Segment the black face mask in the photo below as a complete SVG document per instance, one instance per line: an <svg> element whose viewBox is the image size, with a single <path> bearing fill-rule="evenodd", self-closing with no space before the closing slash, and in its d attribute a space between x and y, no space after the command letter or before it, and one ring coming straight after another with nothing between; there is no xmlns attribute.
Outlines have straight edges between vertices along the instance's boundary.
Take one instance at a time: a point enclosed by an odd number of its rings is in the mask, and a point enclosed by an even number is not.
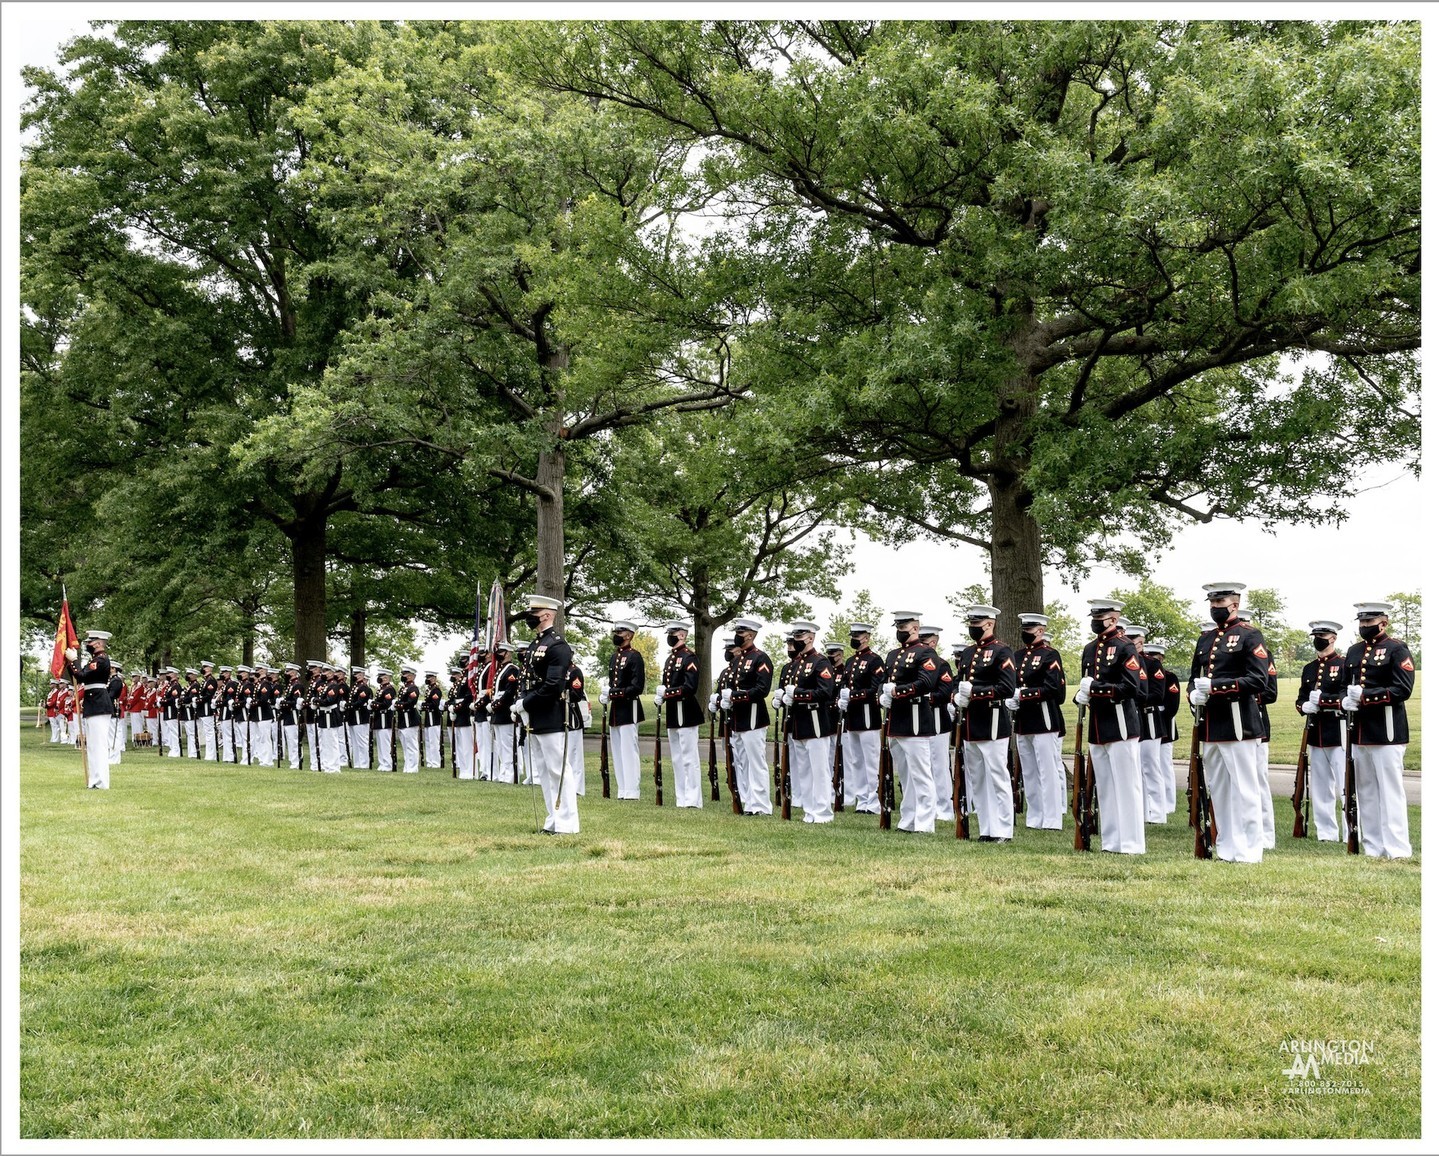
<svg viewBox="0 0 1439 1156"><path fill-rule="evenodd" d="M679 645L680 639L678 633L671 632L666 635L666 642L669 647L673 648Z"/></svg>
<svg viewBox="0 0 1439 1156"><path fill-rule="evenodd" d="M624 635L620 632L615 632L611 635L613 644L617 647L621 646L624 641Z"/></svg>
<svg viewBox="0 0 1439 1156"><path fill-rule="evenodd" d="M910 635L907 629L901 628L896 628L896 639L902 644L908 643L910 639Z"/></svg>
<svg viewBox="0 0 1439 1156"><path fill-rule="evenodd" d="M1090 625L1093 632L1097 634L1103 634L1107 630L1107 626L1105 620L1101 618L1092 618Z"/></svg>
<svg viewBox="0 0 1439 1156"><path fill-rule="evenodd" d="M791 640L786 643L787 654L792 658L797 657L803 650L803 643Z"/></svg>
<svg viewBox="0 0 1439 1156"><path fill-rule="evenodd" d="M859 650L862 648L862 640L860 636L852 634L849 639L849 644L852 649Z"/></svg>
<svg viewBox="0 0 1439 1156"><path fill-rule="evenodd" d="M1222 626L1229 621L1231 613L1229 607L1210 607L1210 615L1213 621Z"/></svg>
<svg viewBox="0 0 1439 1156"><path fill-rule="evenodd" d="M540 624L540 620L539 615L533 612L526 612L523 617L523 621L527 628L533 630L538 628Z"/></svg>
<svg viewBox="0 0 1439 1156"><path fill-rule="evenodd" d="M1361 625L1358 630L1359 636L1366 641L1371 641L1379 637L1383 629L1381 625L1377 624L1371 625Z"/></svg>
<svg viewBox="0 0 1439 1156"><path fill-rule="evenodd" d="M1314 648L1317 652L1322 652L1330 646L1330 640L1324 637L1315 635L1311 638Z"/></svg>
<svg viewBox="0 0 1439 1156"><path fill-rule="evenodd" d="M723 652L724 662L729 665L733 660L734 652L731 647L726 647Z"/></svg>
<svg viewBox="0 0 1439 1156"><path fill-rule="evenodd" d="M1031 645L1038 641L1040 636L1038 632L1032 631L1022 631L1021 636L1025 643Z"/></svg>
<svg viewBox="0 0 1439 1156"><path fill-rule="evenodd" d="M736 650L742 650L744 647L744 642L743 635L737 632L734 637L733 644Z"/></svg>
<svg viewBox="0 0 1439 1156"><path fill-rule="evenodd" d="M968 627L968 632L971 638L977 642L982 641L986 634L985 627L978 625L972 625Z"/></svg>

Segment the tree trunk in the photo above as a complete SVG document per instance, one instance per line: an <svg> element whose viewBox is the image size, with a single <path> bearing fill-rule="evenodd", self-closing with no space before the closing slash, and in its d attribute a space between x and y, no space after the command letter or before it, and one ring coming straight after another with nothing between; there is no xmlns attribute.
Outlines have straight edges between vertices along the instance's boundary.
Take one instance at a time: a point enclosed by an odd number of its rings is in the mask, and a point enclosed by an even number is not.
<svg viewBox="0 0 1439 1156"><path fill-rule="evenodd" d="M366 637L367 609L362 605L354 609L351 616L349 646L349 662L351 667L367 665L366 658Z"/></svg>
<svg viewBox="0 0 1439 1156"><path fill-rule="evenodd" d="M709 585L707 568L701 567L694 572L692 588L692 605L696 608L693 614L691 645L697 656L699 671L698 695L701 701L706 701L713 688L712 669L712 642L715 624L709 614Z"/></svg>
<svg viewBox="0 0 1439 1156"><path fill-rule="evenodd" d="M320 658L328 659L326 632L326 569L327 518L319 516L296 522L286 531L291 541L292 551L295 632L293 661L304 668L311 659Z"/></svg>
<svg viewBox="0 0 1439 1156"><path fill-rule="evenodd" d="M564 527L564 486L566 466L565 444L557 439L552 448L542 451L539 457L536 480L544 491L536 496L537 526L537 593L560 601L562 609L556 615L556 630L562 630L564 622L563 600L565 596L564 563L565 534Z"/></svg>
<svg viewBox="0 0 1439 1156"><path fill-rule="evenodd" d="M994 604L1001 612L995 628L999 638L1014 647L1020 643L1018 614L1044 612L1041 536L1039 527L1031 513L1033 497L1024 481L1030 459L1025 437L1037 410L1040 383L1029 373L1021 371L1002 385L994 439L993 470L987 481L991 499L991 568ZM1022 366L1034 352L1034 327L1026 324L1015 337L1015 351Z"/></svg>

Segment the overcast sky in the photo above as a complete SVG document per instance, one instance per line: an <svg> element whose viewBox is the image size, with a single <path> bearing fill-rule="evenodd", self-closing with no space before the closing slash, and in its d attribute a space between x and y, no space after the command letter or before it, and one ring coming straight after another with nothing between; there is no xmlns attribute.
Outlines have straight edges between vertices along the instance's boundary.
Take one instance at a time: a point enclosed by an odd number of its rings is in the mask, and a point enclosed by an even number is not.
<svg viewBox="0 0 1439 1156"><path fill-rule="evenodd" d="M1299 625L1317 616L1352 621L1352 603L1421 588L1421 563L1435 519L1424 514L1427 487L1396 466L1371 471L1361 479L1364 489L1349 503L1350 519L1340 527L1287 526L1272 534L1242 522L1225 520L1184 530L1171 550L1154 555L1151 579L1193 599L1196 620L1204 615L1202 584L1227 578L1280 591L1289 623ZM884 608L915 607L956 639L959 626L945 600L956 590L986 578L981 552L954 544L916 543L899 547L859 540L853 552L854 570L844 581L841 603L814 603L810 616L823 623L864 589ZM58 45L86 28L87 19L117 16L159 18L177 14L174 5L4 4L0 11L2 26L6 188L16 188L18 112L25 93L17 78L21 65L53 63ZM1135 582L1130 577L1097 569L1073 591L1058 573L1046 573L1044 593L1083 620L1085 599ZM334 5L206 4L205 16L336 15ZM14 306L6 305L6 416L13 419L17 403ZM563 6L449 5L448 15L509 14L568 15ZM10 242L18 227L13 198L6 198L6 291L12 303L17 279L17 257ZM427 667L443 661L468 639L466 631L432 640L417 658ZM402 11L393 5L344 5L344 16L370 17ZM1403 16L1419 15L1419 6L1377 6L1362 11ZM1347 6L1305 8L1309 15L1335 15ZM1094 14L1079 6L1052 9L1073 16ZM1126 535L1145 539L1145 525L1125 526ZM865 8L836 6L831 15L855 15ZM13 475L14 420L7 420L9 445ZM642 5L614 14L649 15L653 10ZM5 506L7 523L15 526L14 496ZM448 6L405 6L406 15ZM923 5L893 9L914 16L924 14ZM1031 6L1026 13L1049 14L1052 6ZM1179 6L1191 14L1206 15L1203 6ZM616 606L616 617L630 616L628 607ZM676 4L666 12L681 15L687 8ZM19 567L12 553L9 568Z"/></svg>

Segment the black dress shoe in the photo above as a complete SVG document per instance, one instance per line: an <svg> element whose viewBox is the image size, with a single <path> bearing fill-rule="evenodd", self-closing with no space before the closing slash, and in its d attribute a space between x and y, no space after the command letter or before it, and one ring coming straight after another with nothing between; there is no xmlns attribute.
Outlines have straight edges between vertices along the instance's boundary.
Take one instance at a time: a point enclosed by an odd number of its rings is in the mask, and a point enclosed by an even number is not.
<svg viewBox="0 0 1439 1156"><path fill-rule="evenodd" d="M989 843L998 841L997 837L990 835L979 835L977 841Z"/></svg>

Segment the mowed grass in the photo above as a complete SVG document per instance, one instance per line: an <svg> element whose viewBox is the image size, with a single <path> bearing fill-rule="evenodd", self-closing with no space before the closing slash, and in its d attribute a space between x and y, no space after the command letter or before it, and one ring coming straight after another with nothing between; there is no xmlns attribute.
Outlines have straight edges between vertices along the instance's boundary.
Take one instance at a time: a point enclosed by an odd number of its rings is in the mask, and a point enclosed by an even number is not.
<svg viewBox="0 0 1439 1156"><path fill-rule="evenodd" d="M130 751L107 792L84 790L78 754L22 736L20 1120L22 1137L1418 1137L1420 1133L1420 874L1418 809L1410 811L1416 858L1400 863L1345 856L1342 846L1288 839L1259 866L1196 861L1182 817L1150 832L1146 857L1075 853L1071 833L1022 831L1010 846L881 832L874 817L844 813L831 828L731 815L727 800L698 812L601 799L593 757L578 837L537 837L531 787L454 781L446 770L410 776L215 766ZM1372 1041L1373 1064L1349 1071L1362 1093L1292 1095L1286 1040Z"/></svg>

